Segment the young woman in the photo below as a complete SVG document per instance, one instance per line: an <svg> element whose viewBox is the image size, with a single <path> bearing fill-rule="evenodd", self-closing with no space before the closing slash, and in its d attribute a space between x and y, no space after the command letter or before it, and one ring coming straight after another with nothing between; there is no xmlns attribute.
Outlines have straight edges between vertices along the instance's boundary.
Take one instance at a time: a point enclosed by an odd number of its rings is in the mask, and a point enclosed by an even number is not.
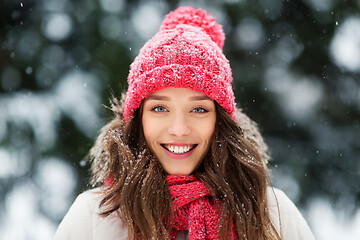
<svg viewBox="0 0 360 240"><path fill-rule="evenodd" d="M166 16L160 31L143 47L132 65L128 79L129 87L121 102L115 100L113 106L115 117L102 131L90 153L92 160L93 181L98 187L83 193L77 198L57 230L55 239L108 239L239 239L256 240L260 239L309 240L313 239L310 229L297 209L284 193L271 187L267 167L267 148L254 123L235 106L234 94L231 86L232 78L230 66L222 51L224 36L221 26L216 23L215 19L202 10L196 10L190 7L181 7Z"/></svg>

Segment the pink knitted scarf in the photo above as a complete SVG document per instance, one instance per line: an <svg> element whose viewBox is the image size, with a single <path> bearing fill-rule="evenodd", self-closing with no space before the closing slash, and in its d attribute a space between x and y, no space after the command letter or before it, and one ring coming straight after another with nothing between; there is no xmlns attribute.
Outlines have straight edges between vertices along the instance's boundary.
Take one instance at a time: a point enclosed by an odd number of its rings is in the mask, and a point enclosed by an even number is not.
<svg viewBox="0 0 360 240"><path fill-rule="evenodd" d="M168 175L167 180L171 196L173 201L174 217L173 228L170 234L170 239L174 239L178 231L188 230L190 240L211 239L219 239L219 228L220 220L218 212L210 199L211 194L205 184L199 180L196 176L174 175ZM237 234L232 226L232 239L237 239Z"/></svg>

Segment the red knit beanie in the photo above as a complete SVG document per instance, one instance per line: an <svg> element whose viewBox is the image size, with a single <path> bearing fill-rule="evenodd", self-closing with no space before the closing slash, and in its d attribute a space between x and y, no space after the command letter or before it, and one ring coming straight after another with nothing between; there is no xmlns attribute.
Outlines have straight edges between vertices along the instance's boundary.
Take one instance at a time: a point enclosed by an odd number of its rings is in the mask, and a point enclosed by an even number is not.
<svg viewBox="0 0 360 240"><path fill-rule="evenodd" d="M182 88L188 88L205 94L209 97L217 102L227 113L235 119L235 104L234 95L231 84L232 80L232 72L228 61L222 52L222 48L225 37L221 25L217 24L212 16L201 9L197 10L191 7L180 7L167 15L162 24L160 31L144 45L139 54L131 65L128 80L129 85L125 102L124 116L126 123L139 107L143 100L156 91L169 87Z"/></svg>

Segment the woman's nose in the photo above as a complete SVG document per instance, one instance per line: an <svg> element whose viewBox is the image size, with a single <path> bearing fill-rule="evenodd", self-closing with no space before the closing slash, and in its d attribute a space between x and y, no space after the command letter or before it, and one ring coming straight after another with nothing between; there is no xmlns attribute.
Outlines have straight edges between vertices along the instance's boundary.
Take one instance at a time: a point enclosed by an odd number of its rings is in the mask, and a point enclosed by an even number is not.
<svg viewBox="0 0 360 240"><path fill-rule="evenodd" d="M168 131L170 135L173 135L179 137L185 136L190 134L191 130L191 128L189 125L189 123L185 115L183 114L174 114L174 116L170 121L172 122L170 122Z"/></svg>

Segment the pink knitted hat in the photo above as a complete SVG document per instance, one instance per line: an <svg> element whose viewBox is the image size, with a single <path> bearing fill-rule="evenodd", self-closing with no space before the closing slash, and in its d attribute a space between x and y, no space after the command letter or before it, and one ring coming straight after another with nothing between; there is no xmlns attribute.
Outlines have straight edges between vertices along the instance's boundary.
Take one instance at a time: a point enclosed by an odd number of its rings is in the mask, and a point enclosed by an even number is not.
<svg viewBox="0 0 360 240"><path fill-rule="evenodd" d="M143 100L156 91L169 87L182 88L188 88L205 94L209 97L214 100L231 116L235 119L235 104L234 95L231 84L232 80L232 72L228 61L222 52L222 48L225 37L221 25L217 24L211 15L200 9L197 10L191 7L180 7L167 15L162 24L160 31L144 45L139 54L131 65L128 80L129 85L125 102L124 116L126 123L139 107Z"/></svg>

